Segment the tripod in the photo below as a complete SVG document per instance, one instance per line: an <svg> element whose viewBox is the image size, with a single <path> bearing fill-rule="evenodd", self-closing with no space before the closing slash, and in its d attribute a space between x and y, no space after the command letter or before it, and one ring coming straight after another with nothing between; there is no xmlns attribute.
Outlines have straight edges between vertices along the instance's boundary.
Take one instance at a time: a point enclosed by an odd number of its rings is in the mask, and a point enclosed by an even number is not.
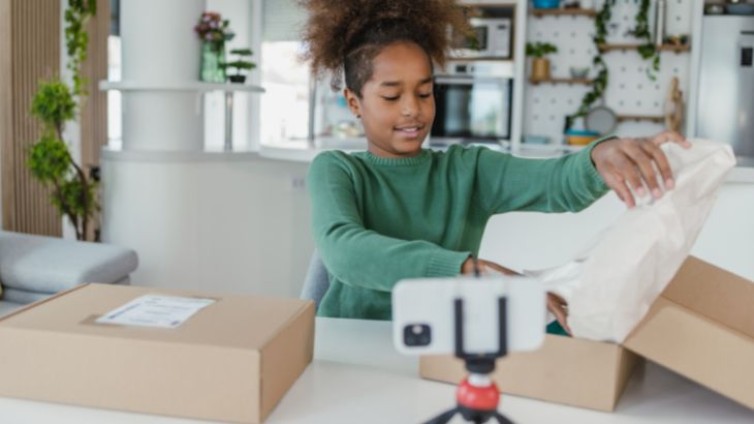
<svg viewBox="0 0 754 424"><path fill-rule="evenodd" d="M455 342L455 356L464 360L469 376L459 384L456 394L457 406L429 420L424 424L444 424L449 422L455 414L460 414L466 421L478 424L484 423L491 419L495 419L499 424L514 424L497 411L500 395L497 387L489 375L494 371L496 359L505 356L507 352L507 305L505 297L499 297L498 301L499 331L499 342L498 351L484 354L472 354L465 351L464 344L463 317L463 300L459 298L454 300Z"/></svg>

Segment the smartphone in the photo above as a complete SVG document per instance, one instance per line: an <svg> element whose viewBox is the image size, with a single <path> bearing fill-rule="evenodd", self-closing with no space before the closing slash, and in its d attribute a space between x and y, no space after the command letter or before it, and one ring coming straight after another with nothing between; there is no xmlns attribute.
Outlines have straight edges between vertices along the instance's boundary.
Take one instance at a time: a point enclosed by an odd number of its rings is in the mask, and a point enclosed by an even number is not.
<svg viewBox="0 0 754 424"><path fill-rule="evenodd" d="M459 321L462 326L464 352L471 354L485 354L497 351L500 344L501 325L505 327L507 352L536 350L544 340L546 321L546 295L542 283L533 277L496 275L485 277L472 277L409 279L398 282L392 293L393 332L395 348L403 354L454 354L456 350L456 299L463 303L463 318ZM499 306L501 297L505 299L505 319L501 319Z"/></svg>

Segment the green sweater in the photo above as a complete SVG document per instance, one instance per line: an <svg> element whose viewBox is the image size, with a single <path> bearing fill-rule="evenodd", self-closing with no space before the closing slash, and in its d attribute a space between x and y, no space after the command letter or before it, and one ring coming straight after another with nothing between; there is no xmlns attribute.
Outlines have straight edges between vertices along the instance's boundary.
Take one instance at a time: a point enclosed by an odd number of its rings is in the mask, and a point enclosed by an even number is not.
<svg viewBox="0 0 754 424"><path fill-rule="evenodd" d="M591 161L590 154L596 142L577 153L554 159L526 159L480 147L467 148L455 145L443 152L426 150L412 158L381 158L366 152L348 154L338 151L328 151L317 156L309 168L308 185L311 194L314 238L318 251L329 273L331 285L321 302L318 314L322 316L390 320L391 316L391 289L401 278L448 277L459 274L462 263L471 255L477 255L486 223L493 214L515 211L561 212L583 210L606 192L607 188Z"/></svg>

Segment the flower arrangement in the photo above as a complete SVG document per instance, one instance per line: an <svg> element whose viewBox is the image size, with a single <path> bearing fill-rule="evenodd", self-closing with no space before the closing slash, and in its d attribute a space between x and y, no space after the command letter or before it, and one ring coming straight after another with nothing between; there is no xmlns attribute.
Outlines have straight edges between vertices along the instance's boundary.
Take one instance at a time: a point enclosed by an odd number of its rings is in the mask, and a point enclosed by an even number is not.
<svg viewBox="0 0 754 424"><path fill-rule="evenodd" d="M229 20L223 20L218 12L203 12L198 23L194 26L194 30L202 41L211 43L215 50L221 49L224 45L226 41L230 41L235 35L229 28Z"/></svg>

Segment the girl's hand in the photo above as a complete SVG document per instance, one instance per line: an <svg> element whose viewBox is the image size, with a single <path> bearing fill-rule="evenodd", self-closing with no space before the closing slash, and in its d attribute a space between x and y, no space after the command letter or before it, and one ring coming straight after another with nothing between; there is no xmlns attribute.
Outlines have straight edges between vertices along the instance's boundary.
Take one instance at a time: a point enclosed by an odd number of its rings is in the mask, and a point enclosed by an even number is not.
<svg viewBox="0 0 754 424"><path fill-rule="evenodd" d="M571 330L567 323L567 314L568 316L567 304L564 299L557 295L553 293L547 293L547 307L548 311L554 315L558 322L565 331L570 335L572 334Z"/></svg>
<svg viewBox="0 0 754 424"><path fill-rule="evenodd" d="M552 293L547 293L547 310L553 314L564 330L571 334L571 330L567 324L567 304L562 298ZM480 259L477 259L477 267L481 275L491 272L496 272L508 275L521 275L512 270L502 266L494 262ZM474 259L470 257L466 260L462 266L462 274L467 275L475 275L474 264Z"/></svg>
<svg viewBox="0 0 754 424"><path fill-rule="evenodd" d="M671 131L667 131L650 138L616 138L599 143L591 152L591 158L597 170L607 185L616 192L620 199L630 208L634 207L636 203L631 188L637 196L642 197L646 195L646 188L653 197L658 198L662 196L663 191L675 187L672 172L666 156L659 146L667 142L675 142L686 148L691 148L691 143L678 133ZM662 188L658 183L658 178L662 179Z"/></svg>
<svg viewBox="0 0 754 424"><path fill-rule="evenodd" d="M481 259L476 259L476 266L480 275L491 273L501 273L505 275L520 275L520 274L512 270L502 266L494 262ZM474 258L470 257L462 264L461 274L465 275L474 275L475 271Z"/></svg>

